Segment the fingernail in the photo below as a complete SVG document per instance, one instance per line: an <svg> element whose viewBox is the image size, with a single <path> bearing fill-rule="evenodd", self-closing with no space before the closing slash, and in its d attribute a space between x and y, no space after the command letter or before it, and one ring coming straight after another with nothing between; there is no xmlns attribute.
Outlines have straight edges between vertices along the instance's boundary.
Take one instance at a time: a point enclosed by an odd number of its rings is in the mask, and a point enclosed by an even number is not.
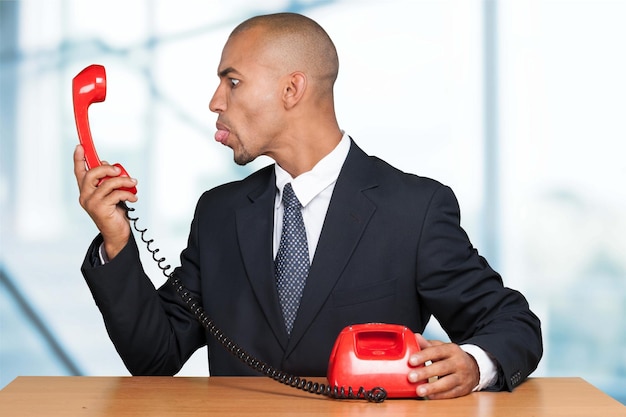
<svg viewBox="0 0 626 417"><path fill-rule="evenodd" d="M426 388L422 386L418 388L417 392L419 396L424 397L426 396L427 392Z"/></svg>

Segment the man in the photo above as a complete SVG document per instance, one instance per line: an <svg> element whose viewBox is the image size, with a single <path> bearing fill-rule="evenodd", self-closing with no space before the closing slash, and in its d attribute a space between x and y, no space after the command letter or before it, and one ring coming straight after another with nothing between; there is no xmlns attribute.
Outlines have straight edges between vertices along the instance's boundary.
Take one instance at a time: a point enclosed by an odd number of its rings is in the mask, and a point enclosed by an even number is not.
<svg viewBox="0 0 626 417"><path fill-rule="evenodd" d="M222 330L253 355L280 369L304 376L324 375L332 345L341 328L354 323L381 322L404 324L415 332L422 350L411 358L408 379L413 382L434 378L427 384L416 385L417 395L433 399L458 397L480 389L513 389L535 369L542 354L540 323L521 294L503 286L500 276L478 254L459 225L459 207L451 190L435 181L400 172L377 158L367 156L339 127L334 110L333 87L338 71L337 51L327 34L317 23L301 15L286 13L250 18L235 29L225 45L218 70L219 84L209 106L218 115L216 140L233 150L236 164L245 164L264 154L277 162L241 180L207 191L198 202L188 242L175 273ZM208 343L210 375L250 375L255 374L208 336L168 284L156 291L142 270L138 250L120 201L136 202L137 196L118 188L134 186L136 180L122 176L114 166L106 165L85 171L83 149L79 146L74 153L75 173L80 189L80 201L101 232L88 251L82 270L104 318L109 335L132 374L175 374L194 351ZM306 233L306 240L299 243L298 271L305 282L283 271L289 262L280 239ZM453 342L427 341L420 335L432 314L437 317ZM292 189L299 209L293 211L283 196L293 199ZM294 290L296 297L285 302L284 294ZM106 176L115 177L98 186L98 180ZM431 366L416 367L431 360Z"/></svg>

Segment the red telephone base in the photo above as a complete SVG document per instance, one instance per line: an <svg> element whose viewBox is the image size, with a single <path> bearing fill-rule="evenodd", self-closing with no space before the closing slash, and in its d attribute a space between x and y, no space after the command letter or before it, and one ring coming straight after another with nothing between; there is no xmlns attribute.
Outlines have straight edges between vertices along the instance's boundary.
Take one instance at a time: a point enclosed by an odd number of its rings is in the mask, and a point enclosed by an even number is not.
<svg viewBox="0 0 626 417"><path fill-rule="evenodd" d="M330 357L328 373L328 380L331 385L354 388L363 387L368 390L378 386L385 389L388 398L412 398L417 397L416 386L427 381L420 381L416 383L409 382L408 373L412 368L408 362L410 356L421 350L412 331L404 326L378 323L370 323L349 326L344 329L337 338Z"/></svg>

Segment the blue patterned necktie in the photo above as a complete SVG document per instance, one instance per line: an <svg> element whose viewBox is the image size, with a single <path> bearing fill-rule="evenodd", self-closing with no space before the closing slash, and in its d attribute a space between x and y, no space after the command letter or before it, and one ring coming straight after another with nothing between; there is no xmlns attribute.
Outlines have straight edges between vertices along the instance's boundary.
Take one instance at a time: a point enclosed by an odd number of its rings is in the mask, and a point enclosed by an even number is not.
<svg viewBox="0 0 626 417"><path fill-rule="evenodd" d="M290 182L284 186L282 199L284 207L283 227L279 247L275 261L275 269L279 299L284 317L287 333L290 335L299 306L309 269L309 256L306 232L301 212L302 206L294 192Z"/></svg>

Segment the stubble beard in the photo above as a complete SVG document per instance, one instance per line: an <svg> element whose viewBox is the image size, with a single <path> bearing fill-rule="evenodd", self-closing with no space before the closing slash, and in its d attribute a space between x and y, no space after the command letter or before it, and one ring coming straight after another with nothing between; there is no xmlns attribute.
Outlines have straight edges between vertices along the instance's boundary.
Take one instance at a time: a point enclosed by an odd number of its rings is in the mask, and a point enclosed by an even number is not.
<svg viewBox="0 0 626 417"><path fill-rule="evenodd" d="M238 141L239 149L233 149L234 161L237 165L244 166L256 159L256 156L252 155L245 147L241 141Z"/></svg>

